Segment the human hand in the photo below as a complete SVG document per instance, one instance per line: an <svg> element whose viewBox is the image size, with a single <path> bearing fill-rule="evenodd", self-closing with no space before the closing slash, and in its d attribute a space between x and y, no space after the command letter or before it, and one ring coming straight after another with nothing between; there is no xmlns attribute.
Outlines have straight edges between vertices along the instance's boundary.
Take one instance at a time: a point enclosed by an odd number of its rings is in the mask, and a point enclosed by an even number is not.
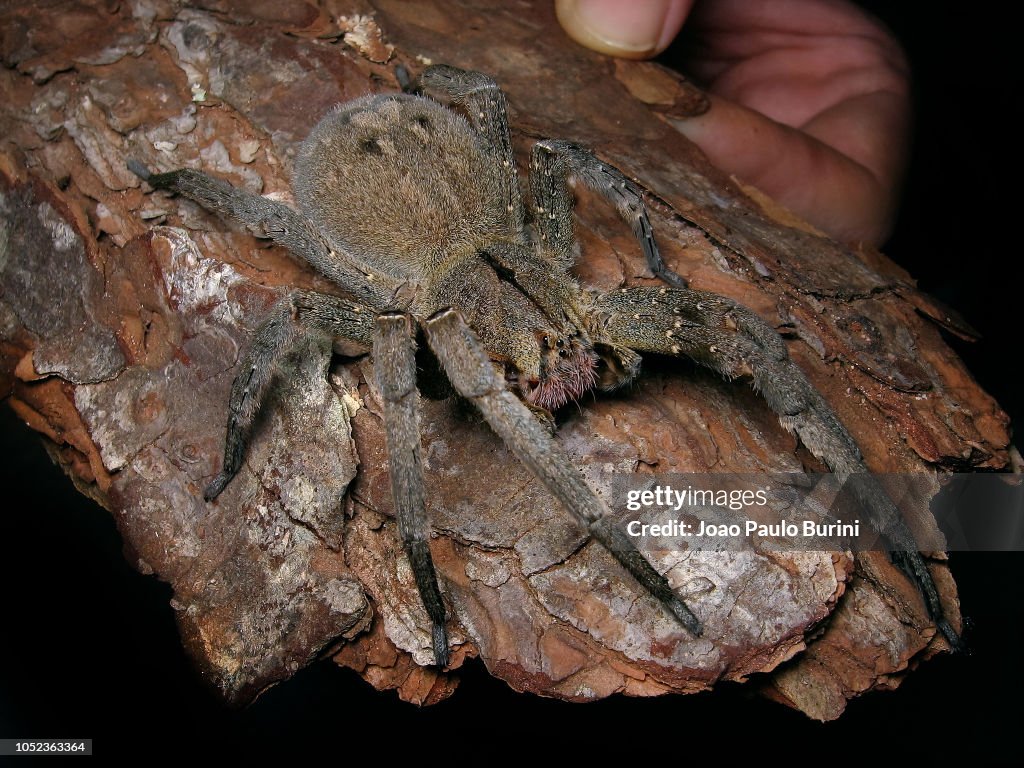
<svg viewBox="0 0 1024 768"><path fill-rule="evenodd" d="M608 54L630 58L648 58L667 48L685 22L687 36L691 38L683 63L686 73L707 90L712 107L700 116L672 120L677 129L697 144L717 167L756 187L839 240L880 245L891 231L906 163L911 117L908 67L899 43L881 23L846 0L776 0L770 4L740 0L649 0L630 4L607 0L556 0L557 16L569 35L582 44Z"/></svg>

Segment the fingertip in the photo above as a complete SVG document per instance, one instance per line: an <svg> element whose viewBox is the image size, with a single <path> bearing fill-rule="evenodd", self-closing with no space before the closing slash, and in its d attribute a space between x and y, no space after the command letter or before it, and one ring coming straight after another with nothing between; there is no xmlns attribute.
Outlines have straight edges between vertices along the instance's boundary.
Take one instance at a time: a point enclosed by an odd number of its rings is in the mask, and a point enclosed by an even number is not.
<svg viewBox="0 0 1024 768"><path fill-rule="evenodd" d="M652 57L664 50L677 35L692 7L694 0L650 0L640 3L624 3L617 0L555 0L556 15L565 32L579 44L602 53L622 58L640 59Z"/></svg>
<svg viewBox="0 0 1024 768"><path fill-rule="evenodd" d="M861 242L877 246L885 240L896 205L896 189L884 185L863 165L821 139L798 128L780 123L758 112L723 97L709 94L710 108L700 115L684 118L670 117L669 122L684 136L698 146L711 163L724 172L755 188L817 229L842 242Z"/></svg>

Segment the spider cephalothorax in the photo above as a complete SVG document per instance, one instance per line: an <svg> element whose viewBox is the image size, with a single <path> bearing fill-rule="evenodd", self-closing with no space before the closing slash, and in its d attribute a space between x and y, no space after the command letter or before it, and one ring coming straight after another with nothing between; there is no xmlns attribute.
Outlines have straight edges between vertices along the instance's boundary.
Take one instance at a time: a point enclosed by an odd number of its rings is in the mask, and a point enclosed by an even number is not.
<svg viewBox="0 0 1024 768"><path fill-rule="evenodd" d="M292 346L299 332L372 344L376 381L382 397L393 494L400 535L433 627L435 661L448 662L447 615L429 552L420 449L415 347L418 326L455 391L478 407L490 425L551 492L693 634L701 633L701 622L610 519L608 509L565 456L536 412L554 410L594 388L611 391L638 376L642 352L687 356L729 378L749 378L788 429L795 431L808 448L845 479L892 546L895 558L918 583L933 618L954 647L959 639L946 619L932 578L895 506L866 471L857 446L828 405L789 358L785 344L770 326L744 307L718 295L692 290L660 260L639 188L622 173L572 142L549 140L534 145L525 206L511 147L503 94L487 75L435 65L421 74L417 87L463 110L464 116L425 96L402 93L368 96L340 106L320 122L301 147L293 185L301 212L190 169L154 175L137 163L131 167L153 186L187 195L213 211L245 221L292 250L333 281L348 298L298 289L277 304L261 326L232 386L223 468L206 489L205 498L213 500L239 470L254 416L268 387L274 360ZM609 200L632 228L652 270L671 287L634 287L603 294L580 285L569 272L575 253L571 176Z"/></svg>

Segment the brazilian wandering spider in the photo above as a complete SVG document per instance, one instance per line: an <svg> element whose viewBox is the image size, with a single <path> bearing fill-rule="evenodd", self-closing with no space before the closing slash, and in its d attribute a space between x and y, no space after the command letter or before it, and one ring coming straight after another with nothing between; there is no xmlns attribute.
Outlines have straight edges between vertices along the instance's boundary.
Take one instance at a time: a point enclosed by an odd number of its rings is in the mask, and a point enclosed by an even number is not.
<svg viewBox="0 0 1024 768"><path fill-rule="evenodd" d="M430 526L425 511L416 374L416 338L420 331L453 389L478 408L491 427L547 488L691 634L700 636L702 623L639 552L553 438L544 422L546 414L594 389L610 392L639 376L642 352L688 357L728 378L749 378L785 426L849 485L893 550L893 558L919 586L933 620L955 648L960 640L944 615L935 585L894 503L869 475L853 438L789 356L780 336L753 312L720 295L692 290L662 263L638 185L582 147L565 140L542 140L533 146L528 184L528 218L511 146L504 96L490 76L446 66L431 66L420 75L413 90L442 97L465 116L425 96L405 93L371 95L340 105L314 128L297 157L293 187L301 211L238 189L204 173L187 169L155 174L134 161L130 168L155 188L185 195L212 211L252 226L310 263L350 298L297 289L276 304L258 330L231 389L223 467L204 492L208 502L216 498L239 470L254 420L272 377L275 361L304 334L346 339L372 346L375 376L382 395L392 491L400 536L432 625L435 663L444 667L449 657L447 614L429 549ZM575 246L571 177L598 192L630 225L653 272L671 287L632 287L601 294L571 277Z"/></svg>

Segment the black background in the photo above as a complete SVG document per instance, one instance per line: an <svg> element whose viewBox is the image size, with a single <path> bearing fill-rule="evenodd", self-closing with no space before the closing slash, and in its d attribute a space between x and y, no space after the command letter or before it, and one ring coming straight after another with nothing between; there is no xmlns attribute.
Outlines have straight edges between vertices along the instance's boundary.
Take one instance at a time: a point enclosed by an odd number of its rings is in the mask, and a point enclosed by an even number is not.
<svg viewBox="0 0 1024 768"><path fill-rule="evenodd" d="M267 757L321 752L342 763L355 742L392 755L460 752L485 740L490 749L550 757L552 745L567 759L610 754L613 744L632 756L686 760L706 752L708 758L786 755L841 764L906 756L930 762L1020 760L1024 633L1018 576L1024 561L1020 554L952 554L964 611L972 620L971 655L937 658L913 673L896 692L877 692L852 702L840 721L821 725L727 684L710 694L652 700L615 699L582 706L518 695L471 663L453 699L422 710L375 691L353 674L325 662L307 669L242 712L225 710L198 680L179 646L168 587L133 571L122 558L120 540L110 515L79 495L8 408L0 409L1 479L4 490L0 560L0 738L92 737L98 754L177 755L216 753ZM1021 417L1020 386L1006 362L1020 356L1019 148L1021 81L1015 26L983 4L866 3L899 33L914 65L918 119L910 179L897 231L885 250L919 279L921 286L963 313L985 336L976 344L949 341L1016 421Z"/></svg>

